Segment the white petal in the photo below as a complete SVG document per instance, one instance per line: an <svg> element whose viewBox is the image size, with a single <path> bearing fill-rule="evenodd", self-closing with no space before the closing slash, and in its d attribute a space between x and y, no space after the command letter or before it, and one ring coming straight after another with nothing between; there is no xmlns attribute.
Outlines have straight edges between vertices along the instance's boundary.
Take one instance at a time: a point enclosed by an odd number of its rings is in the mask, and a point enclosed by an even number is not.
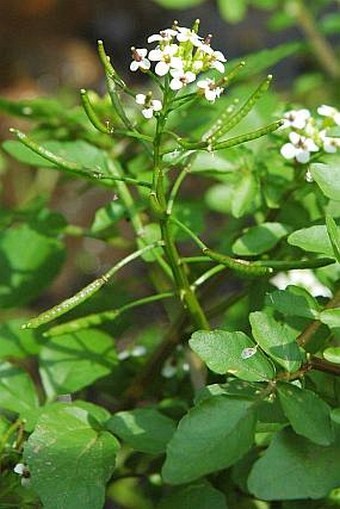
<svg viewBox="0 0 340 509"><path fill-rule="evenodd" d="M160 111L162 108L162 102L159 100L152 100L152 107L154 111Z"/></svg>
<svg viewBox="0 0 340 509"><path fill-rule="evenodd" d="M330 106L326 105L321 105L321 106L317 108L317 113L322 116L331 117L336 113L336 109Z"/></svg>
<svg viewBox="0 0 340 509"><path fill-rule="evenodd" d="M297 161L303 164L307 163L310 159L310 153L306 150L299 150L301 151L297 151L296 156L295 155Z"/></svg>
<svg viewBox="0 0 340 509"><path fill-rule="evenodd" d="M145 58L148 52L149 51L145 48L139 48L135 50L137 53L141 58Z"/></svg>
<svg viewBox="0 0 340 509"><path fill-rule="evenodd" d="M142 105L144 105L145 104L146 96L145 94L137 94L135 98L136 103Z"/></svg>
<svg viewBox="0 0 340 509"><path fill-rule="evenodd" d="M31 479L29 478L22 477L21 480L21 485L24 487L26 487L30 485L31 481Z"/></svg>
<svg viewBox="0 0 340 509"><path fill-rule="evenodd" d="M134 72L138 70L139 68L139 63L136 61L132 61L130 65L130 70Z"/></svg>
<svg viewBox="0 0 340 509"><path fill-rule="evenodd" d="M193 70L197 73L199 73L203 67L203 61L201 60L197 60L193 62L192 66Z"/></svg>
<svg viewBox="0 0 340 509"><path fill-rule="evenodd" d="M323 145L323 150L328 153L336 153L337 149L337 147L333 144L326 141L325 141Z"/></svg>
<svg viewBox="0 0 340 509"><path fill-rule="evenodd" d="M162 60L163 56L163 52L159 49L155 49L151 50L148 56L149 60L152 61L158 61Z"/></svg>
<svg viewBox="0 0 340 509"><path fill-rule="evenodd" d="M340 126L340 112L337 112L333 117L334 122L338 125Z"/></svg>
<svg viewBox="0 0 340 509"><path fill-rule="evenodd" d="M312 139L308 138L307 137L304 143L304 144L307 150L311 152L314 152L319 150L319 148Z"/></svg>
<svg viewBox="0 0 340 509"><path fill-rule="evenodd" d="M196 76L193 72L189 71L185 73L185 78L188 83L190 83L196 80Z"/></svg>
<svg viewBox="0 0 340 509"><path fill-rule="evenodd" d="M301 140L301 136L297 133L293 131L294 132L289 133L289 138L291 142L295 145L298 144Z"/></svg>
<svg viewBox="0 0 340 509"><path fill-rule="evenodd" d="M147 59L143 59L139 64L140 68L146 70L150 69L151 65L149 60Z"/></svg>
<svg viewBox="0 0 340 509"><path fill-rule="evenodd" d="M170 82L170 88L175 91L175 90L179 90L184 86L183 82L176 78L173 78Z"/></svg>
<svg viewBox="0 0 340 509"><path fill-rule="evenodd" d="M143 116L147 119L151 119L153 116L153 109L151 108L146 108L142 110L142 112Z"/></svg>
<svg viewBox="0 0 340 509"><path fill-rule="evenodd" d="M216 90L212 90L208 88L205 91L205 98L209 101L214 102L216 98Z"/></svg>
<svg viewBox="0 0 340 509"><path fill-rule="evenodd" d="M179 70L182 70L184 65L184 63L182 59L178 57L172 57L170 63L171 68Z"/></svg>
<svg viewBox="0 0 340 509"><path fill-rule="evenodd" d="M286 159L293 159L295 156L297 151L295 146L293 144L289 143L286 144L281 147L280 154Z"/></svg>
<svg viewBox="0 0 340 509"><path fill-rule="evenodd" d="M164 55L172 56L176 54L179 49L179 46L176 44L171 44L167 46L163 49Z"/></svg>
<svg viewBox="0 0 340 509"><path fill-rule="evenodd" d="M204 89L210 85L208 84L212 81L207 79L205 80L199 80L197 83L197 87L203 89Z"/></svg>
<svg viewBox="0 0 340 509"><path fill-rule="evenodd" d="M225 62L227 61L225 57L222 52L218 51L214 51L213 55L214 57L215 58L221 62Z"/></svg>
<svg viewBox="0 0 340 509"><path fill-rule="evenodd" d="M23 463L20 463L16 464L13 470L16 474L21 475L23 475L27 468Z"/></svg>
<svg viewBox="0 0 340 509"><path fill-rule="evenodd" d="M155 69L155 73L159 76L163 76L167 74L169 71L169 66L167 63L163 62L158 62L156 65Z"/></svg>
<svg viewBox="0 0 340 509"><path fill-rule="evenodd" d="M215 69L221 73L223 73L225 72L225 68L222 62L221 62L217 60L211 64L211 67Z"/></svg>
<svg viewBox="0 0 340 509"><path fill-rule="evenodd" d="M159 34L154 34L150 36L149 36L147 40L148 43L158 42L163 40L162 36Z"/></svg>

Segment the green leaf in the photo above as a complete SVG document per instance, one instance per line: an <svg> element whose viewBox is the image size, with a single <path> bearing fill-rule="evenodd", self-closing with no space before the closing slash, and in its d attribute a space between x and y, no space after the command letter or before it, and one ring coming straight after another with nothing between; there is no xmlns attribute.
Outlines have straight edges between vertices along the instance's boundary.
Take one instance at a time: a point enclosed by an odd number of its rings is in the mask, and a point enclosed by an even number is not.
<svg viewBox="0 0 340 509"><path fill-rule="evenodd" d="M287 327L279 323L269 315L263 312L254 312L249 315L249 318L253 335L259 345L267 354L288 371L291 372L297 371L300 367L303 361L303 357L297 344L294 333Z"/></svg>
<svg viewBox="0 0 340 509"><path fill-rule="evenodd" d="M326 215L326 226L329 239L333 248L334 256L336 259L339 264L340 262L340 231L337 226L337 225L331 215L327 214Z"/></svg>
<svg viewBox="0 0 340 509"><path fill-rule="evenodd" d="M245 399L239 399L222 395L206 399L190 410L186 416L180 421L178 428L168 445L166 460L162 470L164 481L173 484L184 484L205 475L227 467L233 464L249 450L253 443L256 418L253 401Z"/></svg>
<svg viewBox="0 0 340 509"><path fill-rule="evenodd" d="M181 200L180 204L175 204L174 209L174 213L175 217L183 223L198 235L202 233L204 229L204 211L202 208L201 203L185 200ZM172 225L173 231L176 236L178 240L187 240L187 234L174 225Z"/></svg>
<svg viewBox="0 0 340 509"><path fill-rule="evenodd" d="M330 490L339 486L340 456L340 438L330 447L319 446L302 437L297 435L291 429L284 429L275 436L268 449L260 459L256 462L248 479L248 488L256 497L265 500L289 500L310 498L315 499L326 497Z"/></svg>
<svg viewBox="0 0 340 509"><path fill-rule="evenodd" d="M29 329L24 330L20 327L28 320L24 319L14 319L0 324L0 358L8 357L23 358L39 353L41 347L42 339L41 335L37 330Z"/></svg>
<svg viewBox="0 0 340 509"><path fill-rule="evenodd" d="M321 312L319 317L320 321L328 326L328 327L333 328L339 328L340 326L340 308L329 308L331 309L326 309Z"/></svg>
<svg viewBox="0 0 340 509"><path fill-rule="evenodd" d="M278 290L267 294L266 299L266 303L283 314L289 316L298 316L313 319L319 319L319 314L321 309L315 298L310 295L308 291L303 288L294 285L290 285L284 290Z"/></svg>
<svg viewBox="0 0 340 509"><path fill-rule="evenodd" d="M11 228L0 233L0 307L16 307L31 301L39 295L50 283L58 273L65 259L65 251L64 246L58 239L43 235L25 225Z"/></svg>
<svg viewBox="0 0 340 509"><path fill-rule="evenodd" d="M340 364L340 347L328 347L330 348L326 348L323 353L323 357L328 361L333 363Z"/></svg>
<svg viewBox="0 0 340 509"><path fill-rule="evenodd" d="M106 426L109 431L110 431L126 442L137 451L153 454L158 454L165 452L166 446L174 433L175 429L175 424L173 420L165 416L156 410L151 408L145 409L137 409L130 411L125 411L117 413L111 417Z"/></svg>
<svg viewBox="0 0 340 509"><path fill-rule="evenodd" d="M306 251L319 253L320 254L324 254L330 257L334 258L334 251L328 236L326 226L324 225L316 225L310 227L301 229L294 232L288 237L288 243L292 245L296 246Z"/></svg>
<svg viewBox="0 0 340 509"><path fill-rule="evenodd" d="M207 191L205 195L205 200L208 207L212 210L221 213L227 214L231 213L231 209L233 197L233 187L232 182L228 184L220 184L212 185Z"/></svg>
<svg viewBox="0 0 340 509"><path fill-rule="evenodd" d="M247 0L217 0L218 8L222 17L227 21L231 23L239 23L244 17L246 13L247 5Z"/></svg>
<svg viewBox="0 0 340 509"><path fill-rule="evenodd" d="M278 386L278 392L281 404L284 412L296 433L305 437L317 444L327 446L333 442L334 438L334 433L331 420L330 409L326 403L313 392L305 389L301 389L293 384L281 383Z"/></svg>
<svg viewBox="0 0 340 509"><path fill-rule="evenodd" d="M81 505L81 509L102 509L105 501L105 485L112 474L115 464L115 459L119 446L118 442L109 432L96 430L91 427L91 415L85 410L69 404L57 404L50 407L40 418L35 429L26 443L24 453L24 460L28 465L30 470L32 487L41 498L44 508L49 509L78 509Z"/></svg>
<svg viewBox="0 0 340 509"><path fill-rule="evenodd" d="M274 379L275 374L275 370L272 364L262 352L257 350L248 358L244 358L244 352L249 349L253 349L255 345L251 339L242 332L230 332L222 330L216 330L212 331L198 331L194 333L189 341L190 346L204 361L211 370L219 374L224 374L229 373L248 381L257 381Z"/></svg>
<svg viewBox="0 0 340 509"><path fill-rule="evenodd" d="M95 329L85 329L80 331L62 335L51 338L49 342L45 344L41 351L40 358L40 372L45 390L49 398L53 398L56 394L62 394L76 391L91 384L99 378L109 374L117 363L117 356L113 344L112 338L107 334Z"/></svg>
<svg viewBox="0 0 340 509"><path fill-rule="evenodd" d="M253 210L254 202L254 196L256 196L258 189L258 185L256 180L254 176L249 172L241 176L237 183L235 185L233 191L233 199L231 205L231 212L234 217L239 218Z"/></svg>
<svg viewBox="0 0 340 509"><path fill-rule="evenodd" d="M279 62L300 50L302 46L301 43L293 42L289 42L270 49L267 49L232 60L228 62L229 68L233 68L240 60L245 60L246 65L242 72L237 76L235 81L241 79L247 79L266 70L271 68Z"/></svg>
<svg viewBox="0 0 340 509"><path fill-rule="evenodd" d="M125 208L122 204L112 201L104 207L99 208L96 212L93 222L90 229L93 233L98 234L106 233L111 231L114 226L119 220L123 218L126 212Z"/></svg>
<svg viewBox="0 0 340 509"><path fill-rule="evenodd" d="M234 253L238 255L257 255L272 249L279 241L291 231L291 227L278 223L263 223L263 224L249 228L246 233L236 240L232 247Z"/></svg>
<svg viewBox="0 0 340 509"><path fill-rule="evenodd" d="M227 509L225 497L221 492L214 488L211 484L206 481L200 481L200 482L183 487L175 489L168 495L164 498L161 501L157 507L157 509L208 509Z"/></svg>
<svg viewBox="0 0 340 509"><path fill-rule="evenodd" d="M338 169L337 161L335 160L326 164L322 163L314 163L310 165L310 171L315 181L326 196L336 201L340 201L340 177Z"/></svg>
<svg viewBox="0 0 340 509"><path fill-rule="evenodd" d="M43 119L55 123L56 119L65 119L65 117L71 118L68 113L69 111L62 103L54 99L48 98L47 97L41 98L28 99L11 101L1 96L0 101L0 110L8 114L29 119Z"/></svg>
<svg viewBox="0 0 340 509"><path fill-rule="evenodd" d="M13 366L6 362L0 362L0 407L23 415L27 411L29 411L33 408L38 407L38 399L33 382L29 375L19 368Z"/></svg>

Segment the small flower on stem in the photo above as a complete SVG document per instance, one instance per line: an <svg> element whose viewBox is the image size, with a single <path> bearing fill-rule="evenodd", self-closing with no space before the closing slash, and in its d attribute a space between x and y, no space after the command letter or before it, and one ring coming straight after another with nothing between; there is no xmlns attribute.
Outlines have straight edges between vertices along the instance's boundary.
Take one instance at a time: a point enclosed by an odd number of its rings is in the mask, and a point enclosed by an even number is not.
<svg viewBox="0 0 340 509"><path fill-rule="evenodd" d="M30 473L28 468L25 464L21 463L17 463L19 464L16 464L13 470L15 473L21 476L21 485L24 486L28 486L30 482Z"/></svg>
<svg viewBox="0 0 340 509"><path fill-rule="evenodd" d="M142 71L146 71L150 69L151 65L150 61L146 58L148 51L147 49L143 48L141 48L137 49L133 47L131 48L132 56L133 60L130 65L130 70L134 72L141 68Z"/></svg>
<svg viewBox="0 0 340 509"><path fill-rule="evenodd" d="M328 105L321 105L317 110L318 114L325 117L333 120L333 121L336 125L340 125L340 111L333 107Z"/></svg>
<svg viewBox="0 0 340 509"><path fill-rule="evenodd" d="M310 152L316 152L320 149L312 139L301 135L295 132L291 132L289 135L290 143L286 143L281 149L282 156L286 159L294 159L301 163L306 163L310 161Z"/></svg>
<svg viewBox="0 0 340 509"><path fill-rule="evenodd" d="M155 67L155 73L159 76L163 76L167 74L171 69L177 69L179 70L183 68L183 62L181 58L175 56L178 50L178 46L175 44L169 44L162 49L158 48L150 51L149 56L149 60L158 62Z"/></svg>
<svg viewBox="0 0 340 509"><path fill-rule="evenodd" d="M167 43L171 42L173 38L177 35L177 31L173 29L163 29L165 30L161 30L158 34L152 34L152 35L148 37L147 42L150 43L156 42L163 43Z"/></svg>
<svg viewBox="0 0 340 509"><path fill-rule="evenodd" d="M196 77L196 76L193 72L189 71L184 72L186 71L175 69L174 69L170 71L172 78L170 82L170 88L175 91L178 90L195 81Z"/></svg>
<svg viewBox="0 0 340 509"><path fill-rule="evenodd" d="M145 106L142 110L142 112L143 116L147 119L151 119L154 115L154 114L162 109L162 103L160 100L152 99L152 94L151 91L148 95L142 94L137 94L135 99L137 104L144 106Z"/></svg>
<svg viewBox="0 0 340 509"><path fill-rule="evenodd" d="M205 97L208 101L213 102L219 97L223 91L223 88L218 86L217 85L214 80L207 78L208 79L198 81L197 83L197 87L203 91Z"/></svg>
<svg viewBox="0 0 340 509"><path fill-rule="evenodd" d="M311 117L311 112L307 109L302 109L298 110L291 110L285 113L283 117L284 122L281 128L282 129L290 127L297 129L304 129L308 121Z"/></svg>
<svg viewBox="0 0 340 509"><path fill-rule="evenodd" d="M319 136L321 141L323 150L328 153L336 153L338 148L340 148L340 138L331 137L327 136L327 134L326 130L323 130L319 132Z"/></svg>

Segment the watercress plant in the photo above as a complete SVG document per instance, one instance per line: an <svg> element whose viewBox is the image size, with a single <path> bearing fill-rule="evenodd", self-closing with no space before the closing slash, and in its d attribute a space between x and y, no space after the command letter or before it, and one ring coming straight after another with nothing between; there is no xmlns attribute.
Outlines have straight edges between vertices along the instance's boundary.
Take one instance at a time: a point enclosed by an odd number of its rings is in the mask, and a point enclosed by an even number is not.
<svg viewBox="0 0 340 509"><path fill-rule="evenodd" d="M2 501L27 507L101 509L106 495L122 507L171 509L180 507L253 508L296 507L294 500L321 499L324 508L340 498L335 490L339 485L339 350L340 174L336 167L340 114L333 106L321 105L317 122L309 110L293 105L286 108L269 89L271 74L255 85L241 77L247 61L229 63L224 55L213 47L212 35L200 36L198 19L191 28L174 25L148 37L148 48L132 48L130 70L150 77L151 90L135 90L119 75L100 40L97 47L105 75L107 96L81 90L83 113L77 108L66 111L57 103L36 100L19 103L1 100L0 107L11 114L32 118L35 124L30 134L11 128L14 139L2 144L7 153L30 166L58 170L65 179L82 179L87 186L102 186L115 198L99 211L88 230L70 223L36 200L29 207L3 211L5 228L0 237L0 251L9 273L1 276L0 293L2 308L30 304L63 266L65 236L89 237L111 245L118 235L113 225L128 219L135 240L125 239L126 255L72 295L29 318L3 322L0 339L2 462ZM142 293L125 300L122 281L135 280L124 267L144 262L149 282ZM119 336L142 317L136 310L146 308L151 324L141 320L143 331L135 329L133 341L119 341ZM286 50L273 49L274 60L279 60Z"/></svg>

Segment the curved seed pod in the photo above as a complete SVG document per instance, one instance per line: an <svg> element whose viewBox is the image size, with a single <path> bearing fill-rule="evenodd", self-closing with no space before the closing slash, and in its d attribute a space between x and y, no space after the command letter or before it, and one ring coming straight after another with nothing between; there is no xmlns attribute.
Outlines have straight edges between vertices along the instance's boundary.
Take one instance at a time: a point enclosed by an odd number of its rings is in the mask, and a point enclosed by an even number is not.
<svg viewBox="0 0 340 509"><path fill-rule="evenodd" d="M228 148L256 139L272 132L276 130L283 124L283 120L278 120L268 125L245 134L233 137L229 139L216 144L216 145L211 146L211 150L216 150Z"/></svg>
<svg viewBox="0 0 340 509"><path fill-rule="evenodd" d="M258 101L268 89L272 80L272 75L268 75L262 82L251 96L247 100L239 110L223 125L220 124L210 137L209 139L212 144L218 139L228 132L234 127L248 114Z"/></svg>
<svg viewBox="0 0 340 509"><path fill-rule="evenodd" d="M81 89L80 94L81 94L81 98L84 110L88 118L94 127L99 131L105 134L110 134L110 130L109 130L108 126L105 126L98 117L95 111L94 110L89 98L87 91L85 89Z"/></svg>
<svg viewBox="0 0 340 509"><path fill-rule="evenodd" d="M104 276L102 276L91 283L78 292L73 296L57 305L33 318L28 322L22 326L23 329L28 328L36 328L44 324L49 322L62 315L74 308L86 300L99 290L103 285L107 283L108 279Z"/></svg>
<svg viewBox="0 0 340 509"><path fill-rule="evenodd" d="M270 267L266 267L258 265L256 266L254 262L250 262L246 260L236 259L223 254L217 253L207 248L203 249L203 253L213 260L218 262L235 271L245 275L258 277L271 275L273 273L273 269Z"/></svg>
<svg viewBox="0 0 340 509"><path fill-rule="evenodd" d="M305 269L322 267L330 265L335 263L335 260L330 258L320 258L313 260L300 260L284 261L270 260L256 261L252 263L259 267L269 267L273 269L273 271L291 270L298 269Z"/></svg>

